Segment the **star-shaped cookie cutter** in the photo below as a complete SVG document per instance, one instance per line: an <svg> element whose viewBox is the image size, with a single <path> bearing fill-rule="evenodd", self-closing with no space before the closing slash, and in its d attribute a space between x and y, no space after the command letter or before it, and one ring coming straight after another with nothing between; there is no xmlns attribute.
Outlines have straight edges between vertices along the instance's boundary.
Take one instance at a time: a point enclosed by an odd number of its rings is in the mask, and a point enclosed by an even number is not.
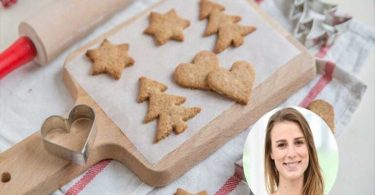
<svg viewBox="0 0 375 195"><path fill-rule="evenodd" d="M95 112L91 107L87 105L81 104L82 105L77 105L70 111L68 119L61 116L55 115L48 117L44 122L41 128L41 135L44 147L47 151L49 153L72 162L81 165L85 164L88 158L89 154L89 149L92 145L96 135L95 118ZM77 131L83 131L87 130L89 131L86 137L82 146L78 150L61 144L62 143L55 142L53 138L60 136L65 133L70 134L75 122L77 124L79 121L81 125L75 127ZM67 139L63 142L68 142L72 140ZM60 134L53 134L57 132Z"/></svg>
<svg viewBox="0 0 375 195"><path fill-rule="evenodd" d="M291 10L289 14L289 18L296 23L295 28L293 33L296 38L307 47L319 46L323 45L327 46L332 45L336 38L341 34L346 31L352 18L353 17L346 14L342 14L338 13L338 6L335 4L326 3L319 0L294 0Z"/></svg>

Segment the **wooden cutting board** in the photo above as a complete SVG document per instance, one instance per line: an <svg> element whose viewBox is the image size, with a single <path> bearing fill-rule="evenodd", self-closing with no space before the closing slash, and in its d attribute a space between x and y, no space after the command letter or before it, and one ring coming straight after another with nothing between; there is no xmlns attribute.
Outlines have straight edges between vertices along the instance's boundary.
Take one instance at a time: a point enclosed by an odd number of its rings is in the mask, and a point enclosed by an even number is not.
<svg viewBox="0 0 375 195"><path fill-rule="evenodd" d="M316 72L314 59L303 46L298 43L289 33L284 30L253 2L249 1L249 5L262 17L264 21L295 47L300 51L297 55L281 66L254 88L250 103L245 106L233 103L230 107L199 129L190 137L173 150L156 162L152 163L135 146L129 138L113 121L103 110L92 97L92 94L88 94L65 65L63 72L65 82L77 104L86 104L92 107L96 113L96 121L97 133L94 144L89 150L89 157L86 165L80 166L50 154L44 149L39 131L0 155L0 173L2 177L0 184L0 194L43 194L50 193L74 178L102 159L114 159L119 161L132 171L144 182L153 186L162 186L172 182L235 136L252 124L265 113L278 105L314 78ZM73 53L67 58L65 64L68 64L78 57L84 55L87 49L99 44L104 38L111 37L150 12L155 7L151 7L140 15L124 23ZM155 6L162 5L166 1L162 1ZM126 77L126 68L123 73ZM9 181L5 176L10 176Z"/></svg>

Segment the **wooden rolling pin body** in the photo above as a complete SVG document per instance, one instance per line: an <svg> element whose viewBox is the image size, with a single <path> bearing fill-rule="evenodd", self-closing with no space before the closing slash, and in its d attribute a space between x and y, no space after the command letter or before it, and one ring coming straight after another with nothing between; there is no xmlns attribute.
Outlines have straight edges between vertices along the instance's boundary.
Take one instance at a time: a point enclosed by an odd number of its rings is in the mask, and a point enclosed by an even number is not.
<svg viewBox="0 0 375 195"><path fill-rule="evenodd" d="M66 49L77 41L84 37L89 33L97 26L113 15L119 10L125 7L134 0L58 0L47 7L49 8L42 11L20 23L19 28L19 32L21 36L28 36L32 41L36 47L37 53L35 60L38 64L44 65L50 62Z"/></svg>

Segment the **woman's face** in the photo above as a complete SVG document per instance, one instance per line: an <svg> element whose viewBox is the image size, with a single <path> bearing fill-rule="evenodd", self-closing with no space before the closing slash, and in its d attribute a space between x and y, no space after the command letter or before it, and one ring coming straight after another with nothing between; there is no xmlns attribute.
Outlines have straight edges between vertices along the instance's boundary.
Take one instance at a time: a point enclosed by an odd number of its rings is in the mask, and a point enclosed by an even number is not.
<svg viewBox="0 0 375 195"><path fill-rule="evenodd" d="M307 144L302 132L300 128L296 123L288 121L283 121L275 124L271 131L271 159L273 159L280 176L285 179L292 180L303 178L304 173L308 166L309 161L309 157Z"/></svg>

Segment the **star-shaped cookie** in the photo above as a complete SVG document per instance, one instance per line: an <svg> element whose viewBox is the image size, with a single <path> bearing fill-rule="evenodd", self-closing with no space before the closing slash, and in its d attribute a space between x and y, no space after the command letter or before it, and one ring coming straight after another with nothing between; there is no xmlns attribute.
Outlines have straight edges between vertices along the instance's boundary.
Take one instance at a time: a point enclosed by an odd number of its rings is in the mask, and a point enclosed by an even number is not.
<svg viewBox="0 0 375 195"><path fill-rule="evenodd" d="M93 62L92 75L95 75L103 73L108 73L117 80L120 79L122 72L125 67L133 65L135 63L134 59L128 55L129 44L123 44L115 45L106 39L104 39L99 48L88 50L85 55Z"/></svg>
<svg viewBox="0 0 375 195"><path fill-rule="evenodd" d="M178 16L175 10L173 9L164 14L157 13L155 12L151 12L149 16L150 25L145 29L144 33L154 36L155 41L157 45L162 45L166 43L169 39L180 41L184 40L183 30L189 26L190 22Z"/></svg>

